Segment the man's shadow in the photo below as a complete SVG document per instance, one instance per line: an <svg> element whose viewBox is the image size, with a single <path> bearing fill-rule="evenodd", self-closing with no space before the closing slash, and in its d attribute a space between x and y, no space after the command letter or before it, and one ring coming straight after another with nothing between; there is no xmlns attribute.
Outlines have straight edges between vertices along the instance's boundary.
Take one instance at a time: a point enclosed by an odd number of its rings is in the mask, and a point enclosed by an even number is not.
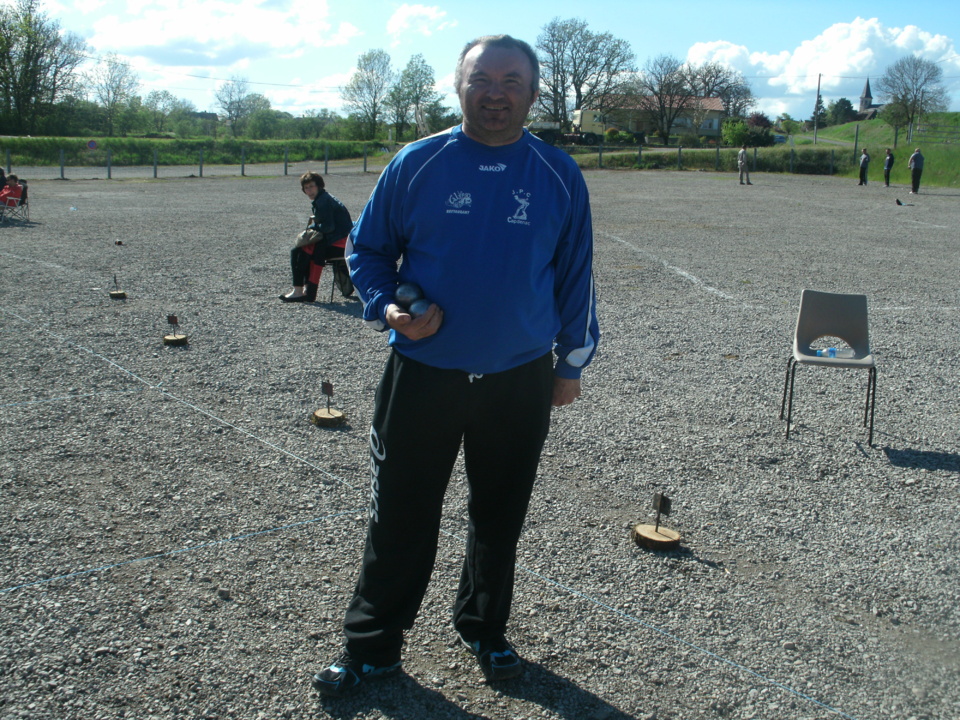
<svg viewBox="0 0 960 720"><path fill-rule="evenodd" d="M960 472L960 455L952 453L906 449L900 450L888 447L884 447L883 451L892 465L900 467L933 470L944 470L952 472Z"/></svg>
<svg viewBox="0 0 960 720"><path fill-rule="evenodd" d="M364 684L355 694L342 699L320 698L323 709L332 717L346 719L368 714L372 710L376 709L390 716L406 716L426 719L436 717L450 718L454 720L488 720L487 716L469 712L437 691L423 686L403 672L399 677ZM624 712L567 679L557 675L539 663L526 661L524 676L488 687L487 692L497 691L503 695L537 705L568 720L580 720L591 717L602 717L606 720L635 720L635 716Z"/></svg>
<svg viewBox="0 0 960 720"><path fill-rule="evenodd" d="M559 676L538 663L527 661L524 675L516 680L499 684L495 687L504 695L533 703L561 717L571 720L581 720L592 717L601 717L605 720L636 720L635 716L624 712L596 695L582 688L567 678Z"/></svg>

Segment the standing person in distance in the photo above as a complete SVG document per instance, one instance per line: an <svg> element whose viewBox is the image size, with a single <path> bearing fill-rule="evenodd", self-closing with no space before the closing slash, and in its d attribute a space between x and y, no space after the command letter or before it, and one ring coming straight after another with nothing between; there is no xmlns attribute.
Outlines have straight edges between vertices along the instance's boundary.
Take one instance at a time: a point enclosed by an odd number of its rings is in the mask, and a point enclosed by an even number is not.
<svg viewBox="0 0 960 720"><path fill-rule="evenodd" d="M747 146L744 144L738 153L737 159L739 171L739 181L741 185L753 185L749 177L747 153Z"/></svg>
<svg viewBox="0 0 960 720"><path fill-rule="evenodd" d="M592 223L587 189L579 168L567 154L535 138L522 127L539 89L539 63L530 45L506 35L481 37L463 48L454 79L463 113L463 124L406 146L385 169L350 238L346 252L352 276L364 306L363 319L375 329L388 330L392 351L376 393L370 437L371 505L360 575L344 618L345 647L337 660L314 677L314 687L324 695L341 696L366 680L399 672L404 634L414 623L434 567L445 492L462 444L469 493L466 550L453 615L453 627L490 683L518 676L524 668L519 655L505 637L513 593L516 551L549 425L551 408L568 405L581 395L580 374L594 356L599 338L592 278ZM434 304L415 318L394 301L398 283L414 282Z"/></svg>
<svg viewBox="0 0 960 720"><path fill-rule="evenodd" d="M870 157L866 148L864 148L860 159L859 170L859 181L858 185L863 186L867 186L867 176Z"/></svg>
<svg viewBox="0 0 960 720"><path fill-rule="evenodd" d="M911 171L911 178L912 188L909 194L919 194L919 188L924 166L924 158L919 147L915 151L908 160L908 166Z"/></svg>
<svg viewBox="0 0 960 720"><path fill-rule="evenodd" d="M890 174L894 164L894 156L891 149L887 147L885 156L883 169L884 171L884 177L885 187L890 187Z"/></svg>

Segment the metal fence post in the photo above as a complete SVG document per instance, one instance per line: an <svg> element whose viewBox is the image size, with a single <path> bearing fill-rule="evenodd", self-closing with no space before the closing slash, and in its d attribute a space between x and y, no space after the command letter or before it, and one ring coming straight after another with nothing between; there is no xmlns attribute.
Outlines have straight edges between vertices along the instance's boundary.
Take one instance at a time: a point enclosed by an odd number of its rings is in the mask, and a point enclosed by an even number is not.
<svg viewBox="0 0 960 720"><path fill-rule="evenodd" d="M154 147L153 154L153 177L155 180L158 176L158 150Z"/></svg>
<svg viewBox="0 0 960 720"><path fill-rule="evenodd" d="M642 145L638 145L638 149L637 160L638 167L642 167Z"/></svg>
<svg viewBox="0 0 960 720"><path fill-rule="evenodd" d="M112 153L111 149L107 149L107 176L108 180L112 178Z"/></svg>
<svg viewBox="0 0 960 720"><path fill-rule="evenodd" d="M200 148L199 153L199 177L203 178L203 150L204 149Z"/></svg>
<svg viewBox="0 0 960 720"><path fill-rule="evenodd" d="M245 176L245 147L241 146L241 176Z"/></svg>
<svg viewBox="0 0 960 720"><path fill-rule="evenodd" d="M65 163L65 152L62 148L59 150L60 170L60 177L62 180L65 179L65 171L64 167ZM9 162L9 150L8 152L8 164Z"/></svg>
<svg viewBox="0 0 960 720"><path fill-rule="evenodd" d="M329 153L329 145L325 144L324 147L324 175L328 175Z"/></svg>
<svg viewBox="0 0 960 720"><path fill-rule="evenodd" d="M756 147L754 148L753 159L753 164L752 171L756 171L757 167L758 155L758 148Z"/></svg>
<svg viewBox="0 0 960 720"><path fill-rule="evenodd" d="M792 147L790 151L790 155L789 172L792 174L794 171L794 167L795 151Z"/></svg>
<svg viewBox="0 0 960 720"><path fill-rule="evenodd" d="M601 142L598 146L598 168L601 169L603 168L603 145Z"/></svg>
<svg viewBox="0 0 960 720"><path fill-rule="evenodd" d="M678 170L682 169L682 145L678 145L677 166Z"/></svg>
<svg viewBox="0 0 960 720"><path fill-rule="evenodd" d="M10 173L11 169L11 150L7 147L5 154L6 173ZM61 149L61 153L63 152Z"/></svg>
<svg viewBox="0 0 960 720"><path fill-rule="evenodd" d="M363 148L363 172L366 173L367 171L367 156L368 146L365 144Z"/></svg>
<svg viewBox="0 0 960 720"><path fill-rule="evenodd" d="M830 175L834 175L834 164L835 160L834 158L835 154L835 150L831 148L830 159Z"/></svg>
<svg viewBox="0 0 960 720"><path fill-rule="evenodd" d="M288 149L286 146L284 149L284 176L288 176Z"/></svg>
<svg viewBox="0 0 960 720"><path fill-rule="evenodd" d="M720 148L718 144L716 148L715 170L718 171L720 170Z"/></svg>

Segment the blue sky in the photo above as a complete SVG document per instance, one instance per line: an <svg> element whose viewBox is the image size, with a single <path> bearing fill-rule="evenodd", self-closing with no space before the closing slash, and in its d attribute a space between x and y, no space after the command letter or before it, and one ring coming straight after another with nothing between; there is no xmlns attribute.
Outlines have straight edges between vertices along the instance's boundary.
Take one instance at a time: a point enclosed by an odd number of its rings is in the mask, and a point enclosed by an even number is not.
<svg viewBox="0 0 960 720"><path fill-rule="evenodd" d="M160 88L193 102L201 110L215 110L214 90L231 76L243 76L277 108L297 115L314 108L342 112L338 89L349 80L359 55L371 49L385 49L398 72L414 54L422 54L433 69L448 106L457 106L451 87L455 60L465 41L483 34L508 33L534 44L543 27L553 18L585 20L592 32L609 32L631 44L639 67L656 55L667 54L697 62L718 60L740 71L750 82L760 109L773 117L786 111L796 118L809 118L814 106L818 74L822 74L821 92L826 102L844 96L857 105L866 78L876 79L894 61L911 52L942 66L953 111L960 108L960 3L938 0L807 1L787 5L753 0L734 2L687 0L679 3L596 0L584 2L506 2L502 0L429 4L356 0L45 0L43 9L65 29L83 36L97 56L113 51L133 65L141 80L141 95Z"/></svg>

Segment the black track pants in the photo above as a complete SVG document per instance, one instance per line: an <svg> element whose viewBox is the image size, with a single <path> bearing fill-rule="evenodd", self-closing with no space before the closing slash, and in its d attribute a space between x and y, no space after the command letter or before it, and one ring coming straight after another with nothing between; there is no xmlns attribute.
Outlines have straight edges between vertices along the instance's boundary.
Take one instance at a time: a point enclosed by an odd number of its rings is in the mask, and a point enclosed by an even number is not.
<svg viewBox="0 0 960 720"><path fill-rule="evenodd" d="M430 367L392 352L377 392L370 438L371 466L371 509L361 573L344 621L347 648L355 659L378 665L399 661L404 630L411 628L422 602L435 561L444 495L462 442L469 490L469 523L465 557L453 617L454 626L468 641L504 634L512 600L516 550L549 424L553 381L551 354L512 370L481 376Z"/></svg>

